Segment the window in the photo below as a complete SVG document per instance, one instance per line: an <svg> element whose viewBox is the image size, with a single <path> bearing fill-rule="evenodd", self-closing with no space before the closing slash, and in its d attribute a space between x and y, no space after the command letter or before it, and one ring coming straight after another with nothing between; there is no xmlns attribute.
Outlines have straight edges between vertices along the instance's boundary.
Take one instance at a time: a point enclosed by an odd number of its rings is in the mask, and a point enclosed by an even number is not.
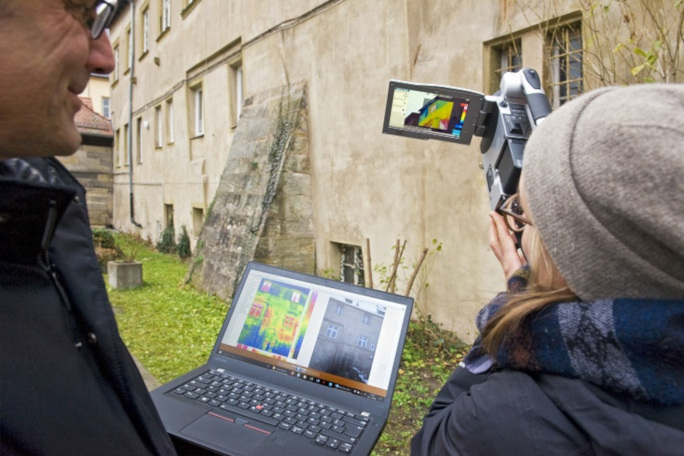
<svg viewBox="0 0 684 456"><path fill-rule="evenodd" d="M154 112L155 120L155 148L161 148L163 144L163 126L162 109L161 105L156 107Z"/></svg>
<svg viewBox="0 0 684 456"><path fill-rule="evenodd" d="M581 94L583 90L583 56L581 30L579 23L554 30L547 38L548 48L546 58L549 71L547 94L554 109Z"/></svg>
<svg viewBox="0 0 684 456"><path fill-rule="evenodd" d="M367 336L360 335L358 336L357 345L362 348L367 348L368 344L368 338Z"/></svg>
<svg viewBox="0 0 684 456"><path fill-rule="evenodd" d="M166 31L170 28L171 15L170 8L170 0L161 0L161 6L160 11L161 9L160 24L160 35Z"/></svg>
<svg viewBox="0 0 684 456"><path fill-rule="evenodd" d="M168 99L166 102L166 139L169 144L174 143L174 121L173 123L174 116L173 103L173 99Z"/></svg>
<svg viewBox="0 0 684 456"><path fill-rule="evenodd" d="M339 327L335 325L331 324L329 324L326 330L325 335L327 337L331 339L336 339L339 331Z"/></svg>
<svg viewBox="0 0 684 456"><path fill-rule="evenodd" d="M173 204L164 204L164 210L165 228L173 227L174 225L174 208Z"/></svg>
<svg viewBox="0 0 684 456"><path fill-rule="evenodd" d="M341 304L337 304L335 309L335 313L336 315L340 315L342 313L343 309L343 305Z"/></svg>
<svg viewBox="0 0 684 456"><path fill-rule="evenodd" d="M110 105L110 98L108 97L102 97L101 101L101 105L102 115L107 118L109 119L111 118Z"/></svg>
<svg viewBox="0 0 684 456"><path fill-rule="evenodd" d="M112 73L112 81L113 83L118 81L119 79L120 58L119 45L117 44L113 47L114 61L114 69Z"/></svg>
<svg viewBox="0 0 684 456"><path fill-rule="evenodd" d="M504 73L517 71L522 68L522 53L521 40L517 40L507 42L493 48L494 57L496 60L494 64L494 76L492 80L491 94L499 90L501 79Z"/></svg>
<svg viewBox="0 0 684 456"><path fill-rule="evenodd" d="M149 47L150 24L149 23L149 7L145 6L142 12L142 43L141 50L143 55L149 52L150 48Z"/></svg>
<svg viewBox="0 0 684 456"><path fill-rule="evenodd" d="M126 30L125 34L126 38L126 46L125 50L127 58L126 59L124 69L124 74L130 70L134 53L132 40L133 36L131 27L129 26Z"/></svg>
<svg viewBox="0 0 684 456"><path fill-rule="evenodd" d="M235 98L236 102L236 106L237 118L239 119L241 113L243 101L243 80L242 76L243 74L242 70L242 66L240 66L235 69L236 85Z"/></svg>
<svg viewBox="0 0 684 456"><path fill-rule="evenodd" d="M136 156L138 165L143 163L143 124L142 117L138 117L136 120L136 135L137 139L136 146Z"/></svg>
<svg viewBox="0 0 684 456"><path fill-rule="evenodd" d="M127 167L130 164L129 145L129 137L130 133L129 128L129 124L125 124L124 127L124 145L123 149L124 157L124 162Z"/></svg>
<svg viewBox="0 0 684 456"><path fill-rule="evenodd" d="M341 281L358 285L363 286L365 285L363 258L361 247L339 244L341 265Z"/></svg>
<svg viewBox="0 0 684 456"><path fill-rule="evenodd" d="M203 103L203 90L201 84L191 89L192 94L194 129L194 136L202 136L204 133L204 126Z"/></svg>
<svg viewBox="0 0 684 456"><path fill-rule="evenodd" d="M260 318L262 314L264 306L261 304L254 302L251 307L248 315L256 318Z"/></svg>
<svg viewBox="0 0 684 456"><path fill-rule="evenodd" d="M192 211L193 231L193 237L198 238L201 232L203 224L204 218L204 210L201 208L193 207Z"/></svg>
<svg viewBox="0 0 684 456"><path fill-rule="evenodd" d="M120 129L116 129L114 137L113 154L113 160L116 166L118 167L122 166L121 155L119 150L121 141L120 140Z"/></svg>
<svg viewBox="0 0 684 456"><path fill-rule="evenodd" d="M180 15L184 18L193 10L198 3L200 3L200 0L182 0L183 9Z"/></svg>
<svg viewBox="0 0 684 456"><path fill-rule="evenodd" d="M367 313L365 313L363 319L363 323L367 325L371 324L370 323L370 315Z"/></svg>
<svg viewBox="0 0 684 456"><path fill-rule="evenodd" d="M243 75L241 62L237 62L237 63L230 65L230 79L229 83L230 87L230 123L232 128L236 127L240 116L244 98L243 89Z"/></svg>

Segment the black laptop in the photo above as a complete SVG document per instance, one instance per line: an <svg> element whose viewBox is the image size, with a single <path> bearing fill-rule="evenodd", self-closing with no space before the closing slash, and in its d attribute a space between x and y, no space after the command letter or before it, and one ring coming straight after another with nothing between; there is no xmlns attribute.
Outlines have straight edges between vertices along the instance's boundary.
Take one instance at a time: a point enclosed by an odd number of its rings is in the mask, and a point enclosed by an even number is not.
<svg viewBox="0 0 684 456"><path fill-rule="evenodd" d="M158 388L151 393L165 427L177 443L224 455L334 455L339 454L366 455L370 453L387 421L401 356L413 304L412 298L401 296L252 262L247 266L207 364Z"/></svg>

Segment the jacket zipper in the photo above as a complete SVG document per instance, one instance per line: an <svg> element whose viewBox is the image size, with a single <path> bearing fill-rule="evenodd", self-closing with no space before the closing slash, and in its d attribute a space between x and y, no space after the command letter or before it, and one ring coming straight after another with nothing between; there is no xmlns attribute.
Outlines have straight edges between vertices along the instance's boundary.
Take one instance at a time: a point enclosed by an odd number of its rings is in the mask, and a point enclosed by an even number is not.
<svg viewBox="0 0 684 456"><path fill-rule="evenodd" d="M80 338L77 324L72 311L73 308L70 300L61 282L56 265L51 260L49 252L49 244L53 236L57 221L58 213L56 201L50 200L45 230L41 242L41 252L39 256L39 263L52 280L66 310L67 316L72 330L74 345L77 349L82 348L83 344Z"/></svg>

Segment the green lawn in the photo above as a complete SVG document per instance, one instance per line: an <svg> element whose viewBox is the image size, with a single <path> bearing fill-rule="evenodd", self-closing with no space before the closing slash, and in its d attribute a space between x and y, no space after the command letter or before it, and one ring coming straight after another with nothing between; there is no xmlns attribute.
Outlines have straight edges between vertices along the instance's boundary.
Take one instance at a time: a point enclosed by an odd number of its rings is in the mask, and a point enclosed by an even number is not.
<svg viewBox="0 0 684 456"><path fill-rule="evenodd" d="M122 336L133 355L162 383L166 382L206 362L228 308L224 301L196 290L182 283L188 266L176 256L159 253L132 238L118 235L117 242L124 251L130 251L133 244L137 245L136 258L143 263L144 286L135 290L120 291L109 289L110 298L114 307ZM441 329L429 320L411 322L403 357L389 421L374 451L373 455L409 455L409 440L419 428L421 420L437 391L460 360L467 347L451 333Z"/></svg>

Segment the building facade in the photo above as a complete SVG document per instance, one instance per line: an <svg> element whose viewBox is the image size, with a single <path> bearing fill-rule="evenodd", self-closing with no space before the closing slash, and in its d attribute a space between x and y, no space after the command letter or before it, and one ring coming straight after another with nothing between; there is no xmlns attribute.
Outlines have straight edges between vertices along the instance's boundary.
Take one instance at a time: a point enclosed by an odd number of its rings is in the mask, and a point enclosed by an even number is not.
<svg viewBox="0 0 684 456"><path fill-rule="evenodd" d="M241 129L241 110L260 94L297 85L305 86L306 122L310 197L313 231L313 271L381 287L382 272L393 260L396 239L405 240L405 276L424 248L442 245L439 254L430 257L429 277L419 276L412 294L418 297L418 309L470 341L476 333L472 318L480 307L505 287L502 270L488 248L488 199L477 137L469 147L382 135L389 79L449 85L491 94L498 90L501 73L525 67L537 69L554 108L592 87L656 80L675 82L682 79L680 39L675 27L659 27L675 33L654 39L649 21L676 22L682 15L682 6L669 1L628 0L594 8L589 1L435 0L299 0L295 2L250 2L242 0L138 0L122 9L110 31L117 66L111 77L111 114L114 132L114 226L156 241L165 227L186 228L192 239L198 240L231 153L231 145ZM676 51L668 59L661 50L667 46Z"/></svg>

